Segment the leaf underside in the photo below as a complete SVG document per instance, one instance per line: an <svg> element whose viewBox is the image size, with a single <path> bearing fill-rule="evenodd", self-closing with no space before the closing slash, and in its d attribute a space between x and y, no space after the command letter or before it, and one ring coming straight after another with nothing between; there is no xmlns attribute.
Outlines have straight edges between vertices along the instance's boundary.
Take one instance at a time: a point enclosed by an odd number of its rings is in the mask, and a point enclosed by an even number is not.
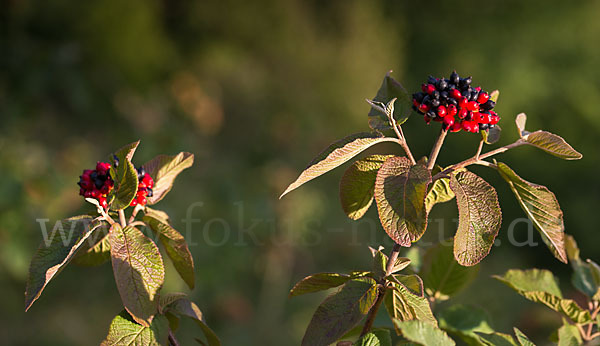
<svg viewBox="0 0 600 346"><path fill-rule="evenodd" d="M332 144L317 156L300 175L282 194L280 198L307 182L328 172L348 161L363 151L376 144L384 142L397 142L397 139L388 137L382 137L376 134L370 133L358 133L346 137Z"/></svg>
<svg viewBox="0 0 600 346"><path fill-rule="evenodd" d="M143 326L135 322L127 312L125 311L114 318L109 328L108 334L106 338L101 344L101 346L119 346L124 345L147 346L153 346L166 345L169 331L169 324L167 318L161 315L157 315L149 326Z"/></svg>
<svg viewBox="0 0 600 346"><path fill-rule="evenodd" d="M412 166L410 161L405 157L392 157L387 160L379 170L375 184L375 198L381 223L388 235L398 244L405 247L409 247L423 235L427 227L427 221L428 215L425 206L425 200L431 179L431 172L424 166L419 164Z"/></svg>
<svg viewBox="0 0 600 346"><path fill-rule="evenodd" d="M334 273L319 273L307 277L298 282L290 291L290 297L310 293L312 293L332 288L337 287L351 280L351 276Z"/></svg>
<svg viewBox="0 0 600 346"><path fill-rule="evenodd" d="M545 131L539 130L529 134L523 138L527 144L534 146L554 156L567 160L575 160L580 159L584 156L578 152L561 137L555 134Z"/></svg>
<svg viewBox="0 0 600 346"><path fill-rule="evenodd" d="M557 259L565 263L568 261L565 249L563 213L558 202L555 195L545 187L527 181L518 176L512 169L502 162L498 162L497 165L499 174L508 182L511 189L515 195L520 205L541 235L544 242L548 247Z"/></svg>
<svg viewBox="0 0 600 346"><path fill-rule="evenodd" d="M454 240L454 255L459 264L466 266L471 266L480 262L490 251L501 225L502 216L495 189L480 177L468 171L464 170L451 176L450 186L456 196L459 213L459 224Z"/></svg>
<svg viewBox="0 0 600 346"><path fill-rule="evenodd" d="M125 308L136 321L147 327L157 311L157 294L164 281L164 269L163 262L158 249L154 243L135 227L128 226L123 229L116 223L111 230L109 236L111 248L111 257L114 275L118 290Z"/></svg>
<svg viewBox="0 0 600 346"><path fill-rule="evenodd" d="M142 166L145 170L154 180L153 195L152 197L147 197L147 204L151 205L155 204L164 198L167 193L171 190L175 178L184 170L192 166L194 161L194 155L187 152L181 152L175 156L159 155Z"/></svg>

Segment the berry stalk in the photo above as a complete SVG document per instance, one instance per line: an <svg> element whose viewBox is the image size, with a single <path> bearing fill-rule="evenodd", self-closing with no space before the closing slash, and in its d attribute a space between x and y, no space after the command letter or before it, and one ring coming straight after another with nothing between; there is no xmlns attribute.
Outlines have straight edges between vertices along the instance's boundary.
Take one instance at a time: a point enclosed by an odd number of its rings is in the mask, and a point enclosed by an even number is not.
<svg viewBox="0 0 600 346"><path fill-rule="evenodd" d="M438 156L446 136L448 131L446 129L442 128L439 135L437 140L431 152L428 163L427 168L431 171L434 167Z"/></svg>

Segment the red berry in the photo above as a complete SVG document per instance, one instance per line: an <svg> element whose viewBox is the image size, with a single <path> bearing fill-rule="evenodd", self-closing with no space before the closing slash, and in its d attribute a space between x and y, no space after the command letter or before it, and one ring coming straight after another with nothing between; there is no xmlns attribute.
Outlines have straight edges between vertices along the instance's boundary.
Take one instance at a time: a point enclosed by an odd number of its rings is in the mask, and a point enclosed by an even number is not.
<svg viewBox="0 0 600 346"><path fill-rule="evenodd" d="M415 107L419 107L420 103L415 99L413 99L413 104Z"/></svg>
<svg viewBox="0 0 600 346"><path fill-rule="evenodd" d="M449 95L453 98L457 100L461 99L462 96L459 90L457 89L451 89Z"/></svg>
<svg viewBox="0 0 600 346"><path fill-rule="evenodd" d="M450 128L450 131L453 132L459 132L461 129L461 123L457 121L456 120Z"/></svg>
<svg viewBox="0 0 600 346"><path fill-rule="evenodd" d="M145 183L146 187L152 188L154 186L154 182L150 175L147 173L146 173L143 178L142 181Z"/></svg>
<svg viewBox="0 0 600 346"><path fill-rule="evenodd" d="M101 162L97 162L96 169L96 171L102 175L105 175L110 169L110 164L108 163Z"/></svg>
<svg viewBox="0 0 600 346"><path fill-rule="evenodd" d="M79 195L84 196L85 190L82 188L80 188L80 190Z"/></svg>
<svg viewBox="0 0 600 346"><path fill-rule="evenodd" d="M496 125L499 121L499 116L497 115L491 115L490 118L490 125Z"/></svg>
<svg viewBox="0 0 600 346"><path fill-rule="evenodd" d="M447 113L447 110L445 106L442 105L437 108L437 113L440 117L444 117Z"/></svg>
<svg viewBox="0 0 600 346"><path fill-rule="evenodd" d="M102 195L101 194L100 190L96 189L92 189L90 194L91 196L92 197L97 199L98 198Z"/></svg>
<svg viewBox="0 0 600 346"><path fill-rule="evenodd" d="M458 115L460 119L464 119L467 115L468 113L467 109L463 108L462 109L461 108L459 112L458 110Z"/></svg>
<svg viewBox="0 0 600 346"><path fill-rule="evenodd" d="M424 104L419 105L418 109L422 112L425 113L430 110L430 106L427 105L423 103Z"/></svg>
<svg viewBox="0 0 600 346"><path fill-rule="evenodd" d="M489 124L491 120L491 115L487 113L481 113L481 121L479 121L483 124Z"/></svg>
<svg viewBox="0 0 600 346"><path fill-rule="evenodd" d="M146 188L146 183L145 185L144 181L140 181L138 184L138 189L142 188Z"/></svg>
<svg viewBox="0 0 600 346"><path fill-rule="evenodd" d="M481 113L477 112L473 112L472 115L472 120L477 123L480 123L482 120Z"/></svg>
<svg viewBox="0 0 600 346"><path fill-rule="evenodd" d="M425 91L426 93L431 95L436 89L434 85L432 84L428 84Z"/></svg>
<svg viewBox="0 0 600 346"><path fill-rule="evenodd" d="M130 206L136 206L138 203L137 199L133 199L131 203L130 202Z"/></svg>
<svg viewBox="0 0 600 346"><path fill-rule="evenodd" d="M477 111L479 108L479 103L478 103L475 101L469 101L467 105L467 109L471 111Z"/></svg>
<svg viewBox="0 0 600 346"><path fill-rule="evenodd" d="M88 190L84 192L84 197L87 198L91 198L92 196L91 192L92 191Z"/></svg>
<svg viewBox="0 0 600 346"><path fill-rule="evenodd" d="M450 104L447 109L447 116L452 116L452 117L456 115L458 111L455 105L451 104Z"/></svg>
<svg viewBox="0 0 600 346"><path fill-rule="evenodd" d="M453 125L455 122L454 118L452 117L447 117L443 118L443 125L446 129Z"/></svg>
<svg viewBox="0 0 600 346"><path fill-rule="evenodd" d="M489 94L485 92L481 92L478 97L477 100L478 103L482 104L488 101L489 99Z"/></svg>
<svg viewBox="0 0 600 346"><path fill-rule="evenodd" d="M425 83L421 85L421 88L423 92L427 92L427 83L426 85Z"/></svg>
<svg viewBox="0 0 600 346"><path fill-rule="evenodd" d="M139 196L137 199L138 204L142 205L146 205L147 201L146 197L142 196Z"/></svg>
<svg viewBox="0 0 600 346"><path fill-rule="evenodd" d="M482 88L479 86L474 89L479 92L479 90L480 92Z"/></svg>
<svg viewBox="0 0 600 346"><path fill-rule="evenodd" d="M427 125L428 124L431 122L431 117L427 115L424 115L424 119Z"/></svg>
<svg viewBox="0 0 600 346"><path fill-rule="evenodd" d="M468 106L469 102L467 98L466 97L462 97L459 102L459 107L462 108L466 109Z"/></svg>

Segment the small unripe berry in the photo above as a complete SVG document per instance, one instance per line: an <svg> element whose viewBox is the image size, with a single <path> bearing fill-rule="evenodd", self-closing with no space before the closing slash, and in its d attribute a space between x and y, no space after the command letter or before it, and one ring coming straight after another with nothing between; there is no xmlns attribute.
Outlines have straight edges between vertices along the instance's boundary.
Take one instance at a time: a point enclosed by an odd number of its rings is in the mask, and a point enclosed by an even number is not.
<svg viewBox="0 0 600 346"><path fill-rule="evenodd" d="M430 95L435 91L435 86L432 84L428 84L426 87L425 92Z"/></svg>
<svg viewBox="0 0 600 346"><path fill-rule="evenodd" d="M450 128L450 131L453 132L459 132L461 130L462 126L460 122L456 121L455 121Z"/></svg>
<svg viewBox="0 0 600 346"><path fill-rule="evenodd" d="M453 98L458 100L462 98L462 96L461 92L457 89L451 89L449 95Z"/></svg>
<svg viewBox="0 0 600 346"><path fill-rule="evenodd" d="M497 115L491 115L490 120L490 125L496 125L499 121L499 116Z"/></svg>
<svg viewBox="0 0 600 346"><path fill-rule="evenodd" d="M489 94L485 92L481 92L478 97L477 100L478 103L482 104L486 103L489 99Z"/></svg>
<svg viewBox="0 0 600 346"><path fill-rule="evenodd" d="M443 120L443 125L445 129L447 129L454 124L455 121L453 117L445 117Z"/></svg>
<svg viewBox="0 0 600 346"><path fill-rule="evenodd" d="M429 106L424 103L423 103L418 107L421 112L425 113L429 111L430 110L430 106Z"/></svg>
<svg viewBox="0 0 600 346"><path fill-rule="evenodd" d="M458 111L458 115L460 119L464 119L468 114L468 113L467 109L463 108Z"/></svg>
<svg viewBox="0 0 600 346"><path fill-rule="evenodd" d="M479 108L479 104L475 101L469 101L467 107L468 110L473 111L477 111Z"/></svg>
<svg viewBox="0 0 600 346"><path fill-rule="evenodd" d="M447 112L447 110L445 106L441 105L437 108L437 115L441 117L442 117L446 116Z"/></svg>
<svg viewBox="0 0 600 346"><path fill-rule="evenodd" d="M450 104L447 108L447 115L450 116L454 116L456 115L458 111L456 107L457 106Z"/></svg>
<svg viewBox="0 0 600 346"><path fill-rule="evenodd" d="M459 106L460 108L464 108L464 109L468 108L468 104L469 102L467 98L466 97L462 97L459 102Z"/></svg>

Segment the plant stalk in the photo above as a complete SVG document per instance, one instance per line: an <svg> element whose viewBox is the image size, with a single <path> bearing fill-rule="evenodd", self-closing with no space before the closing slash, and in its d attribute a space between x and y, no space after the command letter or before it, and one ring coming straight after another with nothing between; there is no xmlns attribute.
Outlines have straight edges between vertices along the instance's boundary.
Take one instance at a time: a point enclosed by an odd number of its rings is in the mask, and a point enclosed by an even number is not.
<svg viewBox="0 0 600 346"><path fill-rule="evenodd" d="M178 341L172 331L169 331L168 338L169 342L171 346L180 346L179 342Z"/></svg>
<svg viewBox="0 0 600 346"><path fill-rule="evenodd" d="M427 167L430 171L434 168L437 158L442 146L448 131L442 128L436 142L433 147L429 158Z"/></svg>
<svg viewBox="0 0 600 346"><path fill-rule="evenodd" d="M458 169L463 168L472 164L481 164L486 165L490 163L488 162L482 161L487 158L507 151L513 148L527 144L528 143L520 139L513 143L496 149L483 154L474 156L471 158L454 165L437 174L433 177L432 182L446 176L451 172Z"/></svg>
<svg viewBox="0 0 600 346"><path fill-rule="evenodd" d="M363 328L361 332L360 337L362 337L368 333L371 329L375 320L376 316L383 301L386 290L387 290L388 283L384 278L384 283L379 284L378 296L373 306L370 310L368 314L367 319ZM400 250L401 246L395 243L392 251L389 256L386 268L385 277L389 276L399 255Z"/></svg>
<svg viewBox="0 0 600 346"><path fill-rule="evenodd" d="M122 227L123 228L124 228L128 225L127 224L125 216L124 210L120 210L118 211L120 223Z"/></svg>
<svg viewBox="0 0 600 346"><path fill-rule="evenodd" d="M129 219L128 222L130 224L134 221L138 213L143 208L140 204L136 205L132 213L132 214Z"/></svg>

